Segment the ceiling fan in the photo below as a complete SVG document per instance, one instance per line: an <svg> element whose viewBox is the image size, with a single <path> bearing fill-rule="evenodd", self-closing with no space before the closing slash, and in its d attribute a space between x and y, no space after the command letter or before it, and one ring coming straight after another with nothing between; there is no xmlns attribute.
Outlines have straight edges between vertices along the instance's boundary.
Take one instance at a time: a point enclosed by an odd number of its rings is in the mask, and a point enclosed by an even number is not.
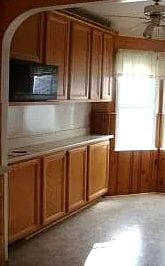
<svg viewBox="0 0 165 266"><path fill-rule="evenodd" d="M163 28L164 31L165 29L165 24L162 23L165 23L165 5L161 5L159 4L160 0L153 0L154 4L150 5L144 7L144 17L129 16L125 16L109 15L109 17L117 17L134 18L143 19L144 21L145 22L141 23L134 28L136 28L142 24L146 24L146 28L145 28L143 33L143 37L147 39L151 39L153 35L155 29L159 28ZM133 29L132 30L133 32Z"/></svg>

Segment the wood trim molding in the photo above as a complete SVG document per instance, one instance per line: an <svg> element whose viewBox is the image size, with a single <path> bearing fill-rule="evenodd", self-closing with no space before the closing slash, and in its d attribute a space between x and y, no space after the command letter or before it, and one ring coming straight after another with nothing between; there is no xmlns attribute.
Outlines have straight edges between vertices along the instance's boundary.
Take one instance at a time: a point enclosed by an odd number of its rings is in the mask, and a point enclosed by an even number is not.
<svg viewBox="0 0 165 266"><path fill-rule="evenodd" d="M103 30L104 28L104 32L109 33L112 35L117 36L118 34L118 32L109 27L104 25L100 23L98 23L89 19L84 17L77 14L75 14L71 12L63 10L59 10L61 11L57 11L53 12L61 15L62 13L62 15L78 22L82 22L83 20L83 24L85 24L99 30Z"/></svg>
<svg viewBox="0 0 165 266"><path fill-rule="evenodd" d="M150 51L164 52L165 50L165 40L147 40L143 38L130 37L126 36L116 36L115 39L115 46L116 50L121 49L134 49Z"/></svg>

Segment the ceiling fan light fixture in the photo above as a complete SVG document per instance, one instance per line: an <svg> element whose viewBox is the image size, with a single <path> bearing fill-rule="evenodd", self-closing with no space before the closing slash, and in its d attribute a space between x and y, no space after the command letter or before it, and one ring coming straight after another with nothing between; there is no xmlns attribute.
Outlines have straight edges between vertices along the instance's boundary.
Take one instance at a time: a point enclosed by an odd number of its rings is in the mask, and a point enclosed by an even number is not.
<svg viewBox="0 0 165 266"><path fill-rule="evenodd" d="M150 39L152 38L152 34L151 34L144 32L143 31L143 36L144 38L149 40Z"/></svg>
<svg viewBox="0 0 165 266"><path fill-rule="evenodd" d="M155 30L155 25L151 23L145 28L145 29L143 33L143 37L146 39L151 39L153 34L154 28Z"/></svg>
<svg viewBox="0 0 165 266"><path fill-rule="evenodd" d="M165 15L165 6L159 4L160 0L153 0L155 3L152 5L146 6L144 9L144 13L147 18L149 17L150 18L150 22L148 26L145 29L143 33L143 37L147 39L151 39L153 36L154 30L160 27Z"/></svg>

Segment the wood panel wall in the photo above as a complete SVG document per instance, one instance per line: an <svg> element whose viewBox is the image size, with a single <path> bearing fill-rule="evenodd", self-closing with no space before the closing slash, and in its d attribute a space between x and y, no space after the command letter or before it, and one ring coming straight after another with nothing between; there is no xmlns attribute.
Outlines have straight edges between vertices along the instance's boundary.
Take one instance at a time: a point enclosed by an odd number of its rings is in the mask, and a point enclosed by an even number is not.
<svg viewBox="0 0 165 266"><path fill-rule="evenodd" d="M157 177L158 159L158 155L157 151L118 151L120 152L114 151L110 151L110 176L109 195L116 195L134 193L139 193L152 192L157 191L157 184L158 180Z"/></svg>
<svg viewBox="0 0 165 266"><path fill-rule="evenodd" d="M158 152L158 191L161 192L165 192L165 150L163 151L164 150Z"/></svg>

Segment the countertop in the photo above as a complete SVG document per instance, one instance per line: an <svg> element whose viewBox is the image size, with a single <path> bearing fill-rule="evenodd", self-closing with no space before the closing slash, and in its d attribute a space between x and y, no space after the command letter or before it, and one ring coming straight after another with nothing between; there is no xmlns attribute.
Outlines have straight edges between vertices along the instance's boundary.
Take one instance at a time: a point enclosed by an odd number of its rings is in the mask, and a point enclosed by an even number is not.
<svg viewBox="0 0 165 266"><path fill-rule="evenodd" d="M32 159L36 157L60 151L67 150L74 148L80 147L84 145L87 145L111 139L115 136L112 135L85 135L87 136L82 136L78 137L65 139L60 141L48 142L40 144L22 147L10 150L9 149L8 163L10 164L29 159ZM13 151L17 151L14 154Z"/></svg>

